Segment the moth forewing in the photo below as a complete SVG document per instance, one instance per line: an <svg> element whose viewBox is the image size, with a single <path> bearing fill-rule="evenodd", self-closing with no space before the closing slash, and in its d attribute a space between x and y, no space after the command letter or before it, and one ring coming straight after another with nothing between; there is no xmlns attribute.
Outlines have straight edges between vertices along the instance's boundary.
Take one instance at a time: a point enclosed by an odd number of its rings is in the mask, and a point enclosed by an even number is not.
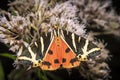
<svg viewBox="0 0 120 80"><path fill-rule="evenodd" d="M64 40L65 38L65 37L62 29L61 31L60 29L61 35L63 38Z"/></svg>
<svg viewBox="0 0 120 80"><path fill-rule="evenodd" d="M75 48L75 52L77 52L75 40L75 34L73 32L71 35L73 47Z"/></svg>
<svg viewBox="0 0 120 80"><path fill-rule="evenodd" d="M52 39L45 53L43 60L44 60L50 47L54 39L54 36L52 36Z"/></svg>
<svg viewBox="0 0 120 80"><path fill-rule="evenodd" d="M32 67L38 67L39 65L38 64L38 60L36 58L36 54L32 51L31 47L28 47L28 50L30 54L31 58L26 56L20 56L16 59L21 60L25 60L29 61L33 63Z"/></svg>
<svg viewBox="0 0 120 80"><path fill-rule="evenodd" d="M44 41L42 35L40 38L41 48L41 52L43 56L44 46Z"/></svg>
<svg viewBox="0 0 120 80"><path fill-rule="evenodd" d="M62 41L65 43L66 47L67 48L62 49L65 50L65 52L63 51L62 55L63 54L64 55L63 58L64 59L66 60L66 63L63 63L63 68L69 68L76 67L80 65L80 60L79 62L75 53L65 40L64 40L62 36L61 37Z"/></svg>
<svg viewBox="0 0 120 80"><path fill-rule="evenodd" d="M82 49L83 54L78 54L78 56L76 57L78 57L80 61L87 61L88 59L89 54L90 55L94 53L92 52L99 51L99 55L100 53L100 51L101 49L91 42L89 40L85 39L83 40L85 40L85 44L84 45L81 49ZM89 57L90 58L96 57L94 55L93 57Z"/></svg>
<svg viewBox="0 0 120 80"><path fill-rule="evenodd" d="M75 53L65 40L64 39L62 36L60 36L61 38L70 49L73 53ZM76 55L77 54L75 54L75 55Z"/></svg>

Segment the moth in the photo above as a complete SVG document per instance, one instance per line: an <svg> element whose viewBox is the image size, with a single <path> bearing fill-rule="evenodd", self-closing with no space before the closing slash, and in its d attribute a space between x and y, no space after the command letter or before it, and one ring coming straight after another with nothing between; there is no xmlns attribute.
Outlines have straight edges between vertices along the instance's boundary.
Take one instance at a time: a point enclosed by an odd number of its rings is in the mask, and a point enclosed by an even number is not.
<svg viewBox="0 0 120 80"><path fill-rule="evenodd" d="M94 44L90 41L84 38L79 36L74 33L70 32L66 30L58 29L60 28L55 28L52 32L44 33L43 32L40 36L40 41L38 47L39 45L38 49L39 47L40 52L36 54L32 51L31 47L28 48L29 51L31 55L31 58L29 58L25 56L19 56L18 59L21 60L27 60L32 62L33 63L32 67L39 67L43 70L55 70L61 68L71 68L80 66L81 61L87 61L87 60L92 58L96 56L101 53L101 49ZM35 58L39 55L41 58L39 59Z"/></svg>

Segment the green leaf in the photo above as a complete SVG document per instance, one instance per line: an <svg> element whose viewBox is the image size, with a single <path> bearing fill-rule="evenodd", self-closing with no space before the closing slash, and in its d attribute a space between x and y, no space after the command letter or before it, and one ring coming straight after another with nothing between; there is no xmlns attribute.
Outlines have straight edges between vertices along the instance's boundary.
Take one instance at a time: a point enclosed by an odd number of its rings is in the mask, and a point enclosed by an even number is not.
<svg viewBox="0 0 120 80"><path fill-rule="evenodd" d="M0 80L4 80L4 73L1 61L0 62Z"/></svg>
<svg viewBox="0 0 120 80"><path fill-rule="evenodd" d="M6 57L14 60L17 58L11 54L7 53L3 53L1 54L0 55L1 56Z"/></svg>
<svg viewBox="0 0 120 80"><path fill-rule="evenodd" d="M49 80L46 75L46 74L43 73L45 72L41 72L40 69L37 69L35 70L37 75L39 79L40 80ZM36 70L37 70L37 71L36 72Z"/></svg>
<svg viewBox="0 0 120 80"><path fill-rule="evenodd" d="M43 80L49 80L46 75L41 74L41 72L37 73L37 76Z"/></svg>

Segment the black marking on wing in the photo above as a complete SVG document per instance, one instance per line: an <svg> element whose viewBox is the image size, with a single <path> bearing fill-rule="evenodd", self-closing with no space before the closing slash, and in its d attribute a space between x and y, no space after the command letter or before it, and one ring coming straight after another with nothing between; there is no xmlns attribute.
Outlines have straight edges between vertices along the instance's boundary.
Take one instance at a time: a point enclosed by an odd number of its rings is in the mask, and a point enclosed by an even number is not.
<svg viewBox="0 0 120 80"><path fill-rule="evenodd" d="M88 60L90 58L96 58L94 57L98 55L102 52L99 50L98 51L90 52L92 53L88 54L87 58L88 56Z"/></svg>
<svg viewBox="0 0 120 80"><path fill-rule="evenodd" d="M70 62L72 65L73 66L74 66L74 62L78 61L78 59L76 58L74 58L70 60Z"/></svg>
<svg viewBox="0 0 120 80"><path fill-rule="evenodd" d="M89 50L91 50L93 48L99 48L97 46L90 41L89 40L88 49Z"/></svg>
<svg viewBox="0 0 120 80"><path fill-rule="evenodd" d="M74 50L74 47L72 43L72 36L71 38L72 33L68 31L68 32L65 30L63 30L64 38L66 39L64 39L71 48L72 49Z"/></svg>
<svg viewBox="0 0 120 80"><path fill-rule="evenodd" d="M59 37L58 30L59 29L54 29L53 33L55 34L54 31L56 32L56 36Z"/></svg>
<svg viewBox="0 0 120 80"><path fill-rule="evenodd" d="M60 60L56 59L55 58L54 63L59 63L59 61Z"/></svg>
<svg viewBox="0 0 120 80"><path fill-rule="evenodd" d="M63 67L63 64L60 64L60 67Z"/></svg>
<svg viewBox="0 0 120 80"><path fill-rule="evenodd" d="M86 39L85 39L81 37L80 42L78 40L79 36L75 34L75 41L77 52L76 52L74 47L72 43L72 36L71 38L72 32L67 31L69 32L65 31L67 30L63 30L63 35L64 33L65 40L72 50L78 55L79 54L83 54L83 53L82 49L85 44Z"/></svg>
<svg viewBox="0 0 120 80"><path fill-rule="evenodd" d="M66 61L66 59L64 58L62 58L62 63L65 63Z"/></svg>
<svg viewBox="0 0 120 80"><path fill-rule="evenodd" d="M41 65L47 65L49 69L51 64L51 63L47 61L45 61L41 63L43 64Z"/></svg>
<svg viewBox="0 0 120 80"><path fill-rule="evenodd" d="M50 41L51 36L51 32L48 32L46 37L46 33L44 31L43 34L42 32L40 36L43 38L43 43L44 41L43 45L44 43L44 48L42 58L43 58L50 44L51 40ZM40 58L42 53L40 52L41 50L41 46L42 48L41 44L41 42L39 46L38 44L39 48L38 46L39 50L40 54L39 52L40 56ZM39 41L38 40L38 42L39 42Z"/></svg>
<svg viewBox="0 0 120 80"><path fill-rule="evenodd" d="M76 35L75 43L76 41L77 53L76 51L77 55L79 54L83 54L82 48L84 47L86 39L85 40L82 36L79 43L78 40L79 36L78 38L76 34L75 37Z"/></svg>
<svg viewBox="0 0 120 80"><path fill-rule="evenodd" d="M71 48L66 48L65 52L68 53L69 53L70 49Z"/></svg>
<svg viewBox="0 0 120 80"><path fill-rule="evenodd" d="M53 53L53 51L52 50L48 50L48 52L51 56Z"/></svg>
<svg viewBox="0 0 120 80"><path fill-rule="evenodd" d="M101 52L101 50L97 50L99 51L90 52L92 53L88 54L88 58L92 58L100 54ZM88 46L88 51L95 48L98 48L97 45L93 44L90 40Z"/></svg>

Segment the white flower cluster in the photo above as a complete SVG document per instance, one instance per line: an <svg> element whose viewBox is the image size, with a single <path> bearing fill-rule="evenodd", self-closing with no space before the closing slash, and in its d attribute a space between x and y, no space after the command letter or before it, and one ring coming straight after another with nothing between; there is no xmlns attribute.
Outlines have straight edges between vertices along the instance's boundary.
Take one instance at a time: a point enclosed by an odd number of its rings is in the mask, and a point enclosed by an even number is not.
<svg viewBox="0 0 120 80"><path fill-rule="evenodd" d="M20 37L26 37L23 35L26 31L26 28L28 24L27 22L29 22L23 17L18 15L16 16L12 15L9 13L8 12L8 17L7 19L4 15L3 18L1 15L0 20L0 41L6 44L9 44L10 47L11 45L10 50L11 50L15 52L16 51L20 49L18 48L20 48L22 43L26 44L23 46L27 46L28 44L23 40L24 39Z"/></svg>
<svg viewBox="0 0 120 80"><path fill-rule="evenodd" d="M54 8L51 8L49 14L50 12L52 16L50 18L50 23L53 25L59 24L60 28L66 27L67 30L75 33L78 35L83 36L85 32L84 27L85 29L85 25L84 24L80 24L80 22L78 20L77 14L78 10L77 6L73 4L72 3L71 1L67 1L63 3L60 3L56 4Z"/></svg>

